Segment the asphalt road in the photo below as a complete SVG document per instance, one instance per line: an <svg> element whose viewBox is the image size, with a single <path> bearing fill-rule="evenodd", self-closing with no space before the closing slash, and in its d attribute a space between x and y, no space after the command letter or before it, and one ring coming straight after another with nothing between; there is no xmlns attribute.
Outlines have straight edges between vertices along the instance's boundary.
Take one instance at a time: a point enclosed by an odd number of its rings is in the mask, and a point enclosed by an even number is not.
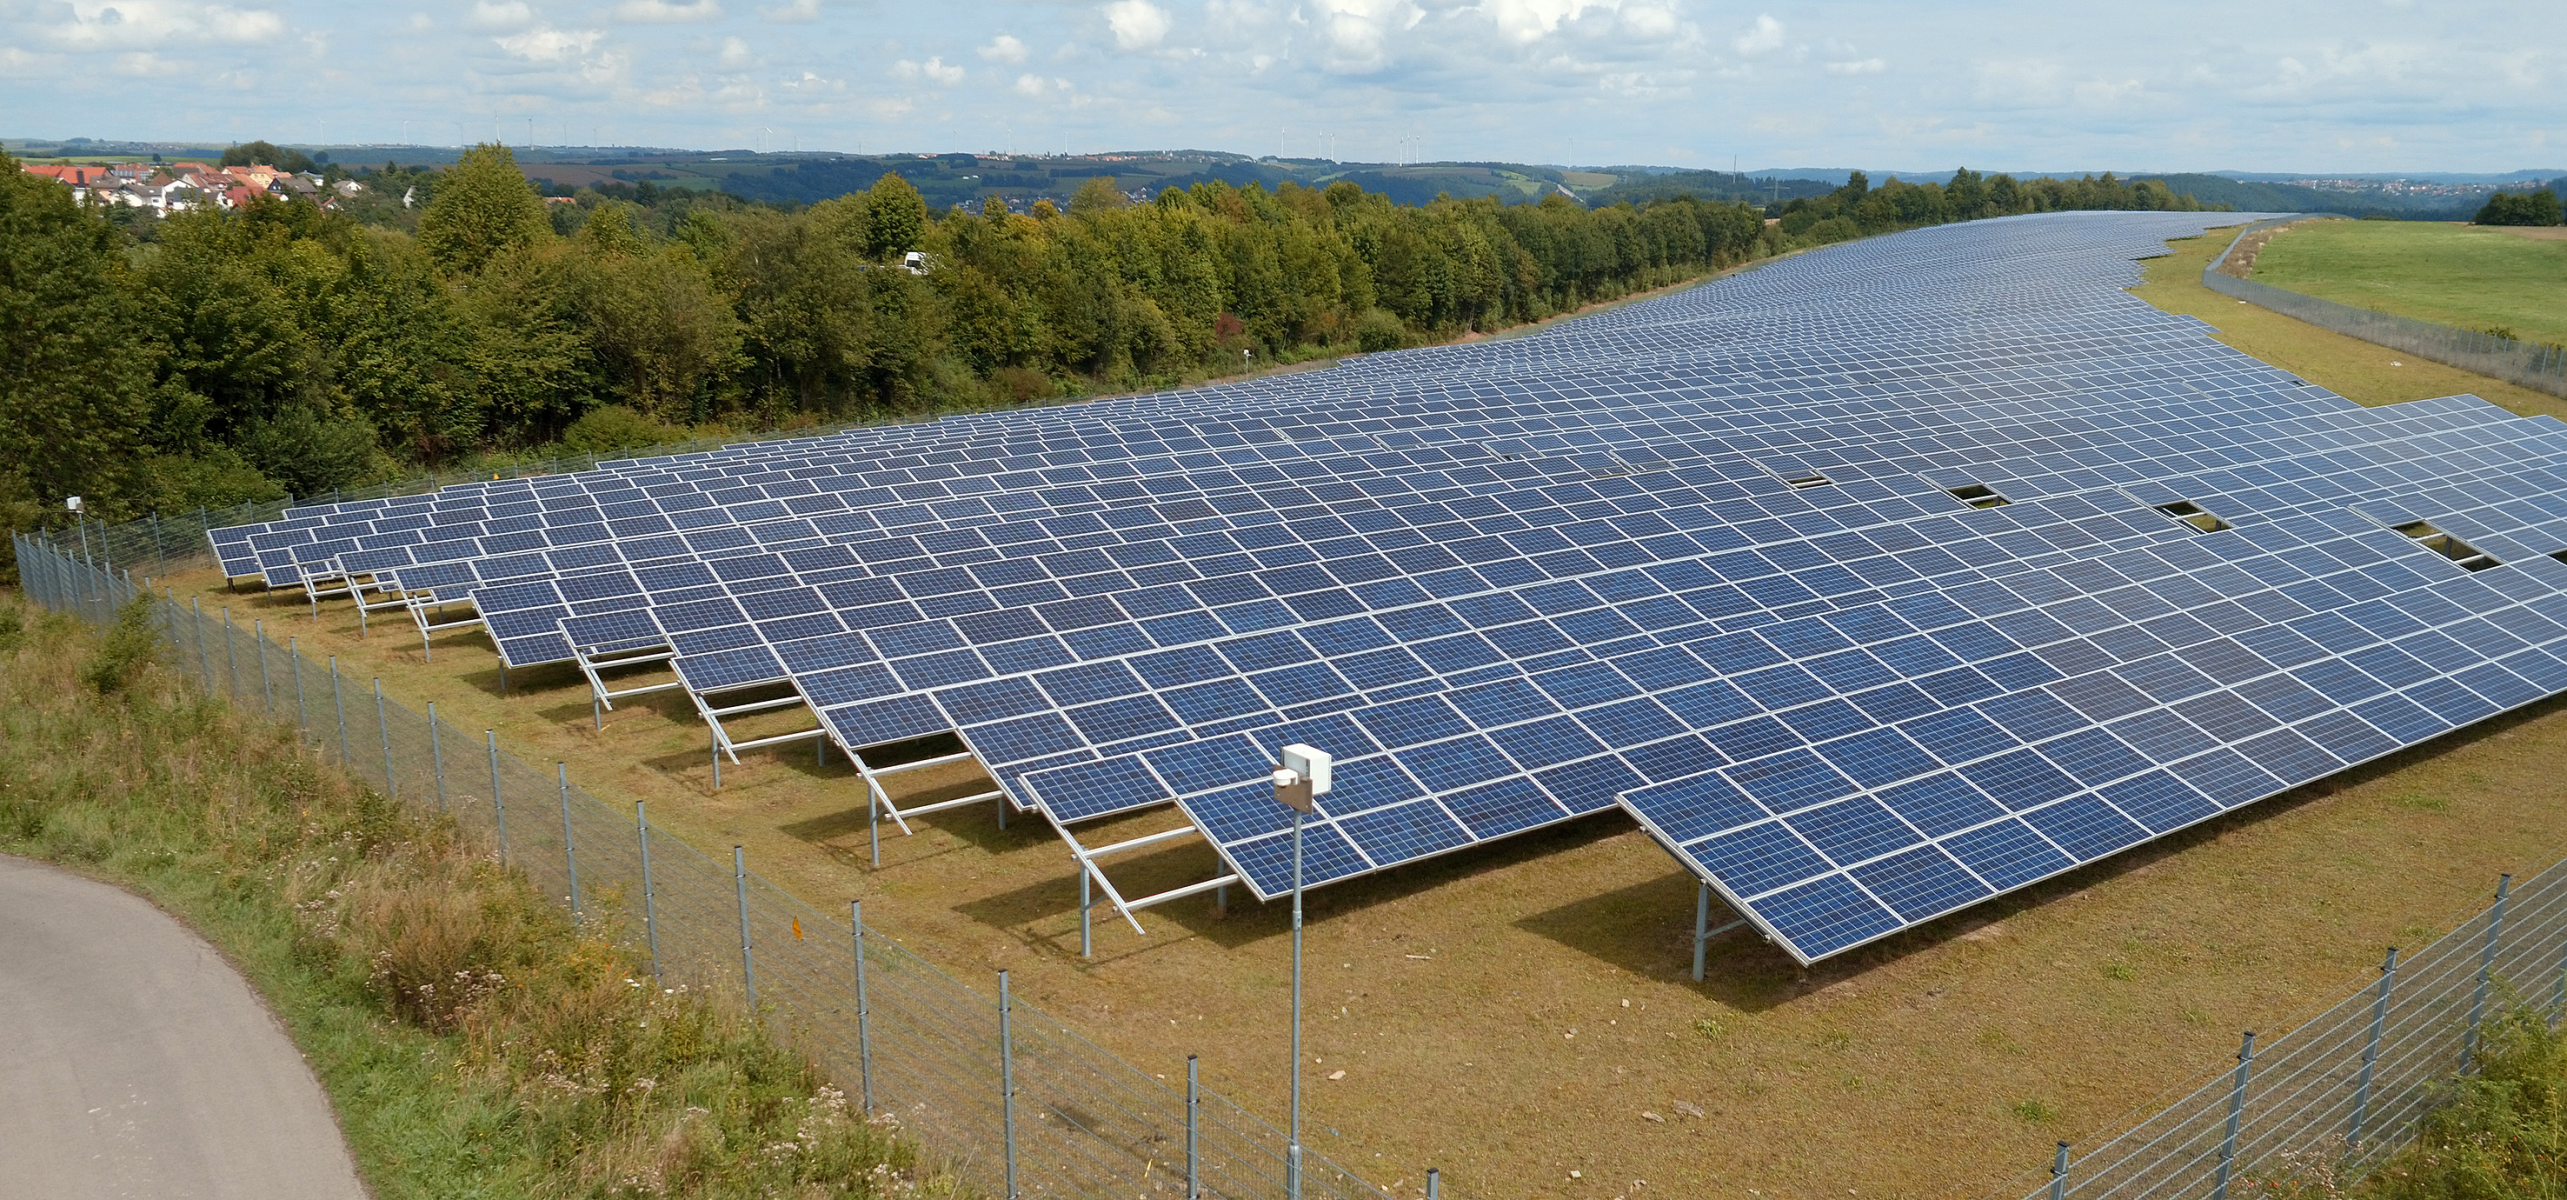
<svg viewBox="0 0 2567 1200"><path fill-rule="evenodd" d="M361 1200L365 1195L327 1099L298 1050L255 992L208 943L145 900L47 865L0 855L0 1197L57 1200L136 1197L175 1200Z"/></svg>

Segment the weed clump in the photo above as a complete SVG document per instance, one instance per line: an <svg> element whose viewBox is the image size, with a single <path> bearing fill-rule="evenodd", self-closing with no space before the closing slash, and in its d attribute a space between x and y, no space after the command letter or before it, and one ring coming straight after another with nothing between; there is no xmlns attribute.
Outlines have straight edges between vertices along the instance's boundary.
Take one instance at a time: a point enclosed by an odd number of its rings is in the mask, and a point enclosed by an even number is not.
<svg viewBox="0 0 2567 1200"><path fill-rule="evenodd" d="M80 673L82 682L99 695L113 695L125 691L129 683L142 668L156 659L159 647L150 598L139 596L120 610L116 620L89 656Z"/></svg>

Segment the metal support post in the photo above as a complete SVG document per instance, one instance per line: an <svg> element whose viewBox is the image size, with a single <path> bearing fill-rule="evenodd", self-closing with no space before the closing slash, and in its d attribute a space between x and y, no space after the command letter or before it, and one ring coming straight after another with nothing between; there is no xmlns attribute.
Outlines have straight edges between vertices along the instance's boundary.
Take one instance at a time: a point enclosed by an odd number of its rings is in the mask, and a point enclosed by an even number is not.
<svg viewBox="0 0 2567 1200"><path fill-rule="evenodd" d="M1005 1196L1010 1200L1019 1196L1013 1077L1012 1030L1011 1004L1008 971L1000 970L998 983L999 1003L999 1022L1002 1076L1002 1115L1005 1158Z"/></svg>
<svg viewBox="0 0 2567 1200"><path fill-rule="evenodd" d="M662 965L657 937L654 886L650 857L650 838L644 801L636 801L636 815L647 946L650 954L652 972L655 980L662 978Z"/></svg>
<svg viewBox="0 0 2567 1200"><path fill-rule="evenodd" d="M336 717L341 766L344 771L352 765L349 753L340 673L336 669L336 658L333 654L328 659Z"/></svg>
<svg viewBox="0 0 2567 1200"><path fill-rule="evenodd" d="M501 783L501 767L498 749L495 740L495 731L486 729L497 842L499 860L504 866L508 858L508 844L505 823L505 809Z"/></svg>
<svg viewBox="0 0 2567 1200"><path fill-rule="evenodd" d="M1692 968L1692 980L1700 983L1705 978L1707 942L1709 938L1709 911L1711 891L1708 881L1698 884L1697 912L1693 943Z"/></svg>
<svg viewBox="0 0 2567 1200"><path fill-rule="evenodd" d="M2245 1033L2234 1074L2231 1095L2211 1200L2227 1200L2229 1184L2234 1166L2235 1149L2240 1129L2253 1056L2254 1032Z"/></svg>
<svg viewBox="0 0 2567 1200"><path fill-rule="evenodd" d="M570 904L575 917L584 917L584 909L578 875L565 762L557 760L557 774Z"/></svg>
<svg viewBox="0 0 2567 1200"><path fill-rule="evenodd" d="M258 650L263 699L263 711L273 714L273 697L272 678L263 630L263 619L254 620L254 640Z"/></svg>
<svg viewBox="0 0 2567 1200"><path fill-rule="evenodd" d="M2491 911L2477 976L2476 986L2463 1043L2460 1070L2465 1073L2471 1065L2483 1016L2492 973L2492 964L2500 935L2510 886L2510 874L2500 875L2499 888Z"/></svg>
<svg viewBox="0 0 2567 1200"><path fill-rule="evenodd" d="M1425 1194L1426 1200L1440 1200L1440 1168L1429 1168L1426 1177L1426 1187Z"/></svg>
<svg viewBox="0 0 2567 1200"><path fill-rule="evenodd" d="M230 684L230 694L236 698L240 691L240 681L237 660L237 652L234 623L227 605L222 611L227 657L227 668Z"/></svg>
<svg viewBox="0 0 2567 1200"><path fill-rule="evenodd" d="M1187 1059L1186 1090L1186 1177L1185 1200L1198 1200L1201 1194L1199 1143L1200 1103L1199 1065L1198 1056L1189 1055Z"/></svg>
<svg viewBox="0 0 2567 1200"><path fill-rule="evenodd" d="M396 800L398 793L394 762L389 739L389 727L384 698L378 677L372 680L378 720L378 731L382 747L387 796Z"/></svg>
<svg viewBox="0 0 2567 1200"><path fill-rule="evenodd" d="M879 788L869 776L866 780L868 801L868 821L871 852L871 867L878 869L881 865L881 840L879 828L880 809L882 801Z"/></svg>
<svg viewBox="0 0 2567 1200"><path fill-rule="evenodd" d="M2058 1141L2051 1172L2052 1178L2049 1190L2049 1200L2065 1200L2070 1159L2070 1144L2065 1141Z"/></svg>
<svg viewBox="0 0 2567 1200"><path fill-rule="evenodd" d="M1301 1158L1302 1024L1303 988L1302 965L1303 943L1304 814L1295 807L1293 829L1292 982L1290 1112L1290 1126L1286 1168L1286 1200L1302 1200Z"/></svg>
<svg viewBox="0 0 2567 1200"><path fill-rule="evenodd" d="M1092 930L1091 926L1092 888L1091 870L1087 862L1082 859L1080 863L1080 926L1081 946L1080 955L1083 959L1092 957Z"/></svg>
<svg viewBox="0 0 2567 1200"><path fill-rule="evenodd" d="M2346 1138L2348 1147L2359 1148L2390 996L2395 976L2398 948L2390 947L2381 972L2381 978L2376 986L2374 1011L2362 1059L2362 1065Z"/></svg>
<svg viewBox="0 0 2567 1200"><path fill-rule="evenodd" d="M735 882L737 897L740 940L745 995L750 1012L754 1017L757 1007L744 854L743 846L734 845Z"/></svg>
<svg viewBox="0 0 2567 1200"><path fill-rule="evenodd" d="M432 752L432 774L434 782L436 800L441 811L448 810L448 804L442 768L441 740L435 702L431 701L427 703L427 720Z"/></svg>
<svg viewBox="0 0 2567 1200"><path fill-rule="evenodd" d="M864 1111L870 1115L874 1109L869 1013L864 940L864 925L860 900L851 901L851 923L855 970L861 1097Z"/></svg>
<svg viewBox="0 0 2567 1200"><path fill-rule="evenodd" d="M721 766L720 733L717 728L708 731L709 750L714 788L718 790L721 786Z"/></svg>

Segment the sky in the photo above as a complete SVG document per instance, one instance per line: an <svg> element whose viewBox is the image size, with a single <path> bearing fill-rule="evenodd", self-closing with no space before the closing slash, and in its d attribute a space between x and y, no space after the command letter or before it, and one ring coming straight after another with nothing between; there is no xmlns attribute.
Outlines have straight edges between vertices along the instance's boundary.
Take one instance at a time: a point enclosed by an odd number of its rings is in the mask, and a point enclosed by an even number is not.
<svg viewBox="0 0 2567 1200"><path fill-rule="evenodd" d="M440 4L150 0L0 0L0 136L221 142L616 145L783 150L1072 152L1188 148L1368 161L1500 160L1559 164L2020 170L2501 171L2567 164L2567 21L2556 0L2072 3L2049 0L1902 3L1681 0L496 0Z"/></svg>

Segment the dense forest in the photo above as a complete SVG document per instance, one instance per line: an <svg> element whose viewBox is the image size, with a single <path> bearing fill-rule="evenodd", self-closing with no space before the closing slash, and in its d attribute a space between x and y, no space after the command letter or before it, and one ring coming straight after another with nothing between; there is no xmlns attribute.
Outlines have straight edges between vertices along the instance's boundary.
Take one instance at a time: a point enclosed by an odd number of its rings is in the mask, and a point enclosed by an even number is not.
<svg viewBox="0 0 2567 1200"><path fill-rule="evenodd" d="M2173 208L2191 203L2145 183L1987 179L1963 170L1949 184L1853 181L1825 195L1795 199L1776 214L1679 195L1591 209L1558 194L1525 206L1446 198L1408 206L1342 181L1320 190L1205 180L1135 203L1100 177L1066 207L935 211L897 174L821 203L783 206L621 182L547 199L502 148L491 144L438 173L388 166L361 174L368 189L336 211L282 199L145 221L75 205L67 188L0 160L0 524L30 528L79 494L105 519L331 491L429 468L646 444L701 431L746 431L1156 387L1261 364L1415 344L1530 321L1807 245L1933 222L2060 208Z"/></svg>

